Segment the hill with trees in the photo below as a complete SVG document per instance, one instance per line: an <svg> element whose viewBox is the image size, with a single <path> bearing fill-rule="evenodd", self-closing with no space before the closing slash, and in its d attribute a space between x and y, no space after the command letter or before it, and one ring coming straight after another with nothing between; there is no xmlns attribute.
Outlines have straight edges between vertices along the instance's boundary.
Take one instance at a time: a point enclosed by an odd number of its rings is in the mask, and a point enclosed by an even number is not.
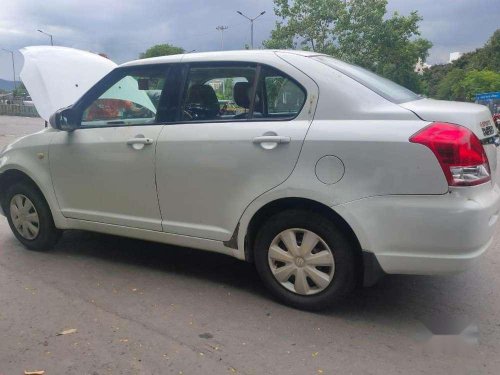
<svg viewBox="0 0 500 375"><path fill-rule="evenodd" d="M422 92L427 96L439 99L466 101L474 101L475 94L485 92L500 91L500 29L497 29L492 36L483 47L471 52L465 54L460 58L449 64L435 65L424 71L422 78Z"/></svg>
<svg viewBox="0 0 500 375"><path fill-rule="evenodd" d="M14 83L13 81L3 80L5 79L0 79L0 90L7 91L12 91L14 87Z"/></svg>

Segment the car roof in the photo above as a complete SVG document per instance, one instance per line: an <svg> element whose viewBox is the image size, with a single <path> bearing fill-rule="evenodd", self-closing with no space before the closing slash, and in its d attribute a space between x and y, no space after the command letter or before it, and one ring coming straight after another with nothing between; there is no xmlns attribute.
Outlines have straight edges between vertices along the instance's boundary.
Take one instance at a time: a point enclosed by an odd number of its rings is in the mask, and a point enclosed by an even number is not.
<svg viewBox="0 0 500 375"><path fill-rule="evenodd" d="M119 66L122 67L127 67L143 65L168 63L183 62L196 62L219 61L242 61L246 60L253 61L272 56L274 56L277 52L293 54L306 57L318 56L322 54L316 52L296 50L274 50L265 49L261 50L246 50L224 51L189 53L165 56L130 61Z"/></svg>

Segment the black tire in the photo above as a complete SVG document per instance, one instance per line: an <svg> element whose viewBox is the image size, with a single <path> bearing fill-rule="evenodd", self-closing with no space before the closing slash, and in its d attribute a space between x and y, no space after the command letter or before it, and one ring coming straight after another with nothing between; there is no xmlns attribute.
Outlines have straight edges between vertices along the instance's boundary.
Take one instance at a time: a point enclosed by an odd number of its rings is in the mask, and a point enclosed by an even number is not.
<svg viewBox="0 0 500 375"><path fill-rule="evenodd" d="M23 182L18 182L7 188L5 198L3 205L5 213L12 231L18 240L29 250L42 251L49 250L53 248L59 240L62 232L56 228L53 219L50 209L45 199L38 189L29 183ZM39 232L35 239L29 240L23 237L14 226L10 210L10 203L13 197L21 193L32 202L38 214L39 220Z"/></svg>
<svg viewBox="0 0 500 375"><path fill-rule="evenodd" d="M283 303L296 308L306 310L322 310L335 304L355 288L357 280L357 270L355 253L356 249L351 242L335 225L332 221L315 212L295 209L282 212L271 217L261 226L257 234L254 246L254 257L257 270L266 287ZM268 259L269 248L274 238L283 231L292 228L300 228L308 230L320 236L332 251L335 263L335 269L332 280L326 288L317 294L309 295L301 295L287 289L273 276Z"/></svg>

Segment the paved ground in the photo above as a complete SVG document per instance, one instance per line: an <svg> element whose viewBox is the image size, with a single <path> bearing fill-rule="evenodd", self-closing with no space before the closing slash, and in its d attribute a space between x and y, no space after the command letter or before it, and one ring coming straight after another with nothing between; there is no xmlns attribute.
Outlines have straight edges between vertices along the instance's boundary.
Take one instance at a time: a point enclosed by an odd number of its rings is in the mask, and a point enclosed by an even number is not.
<svg viewBox="0 0 500 375"><path fill-rule="evenodd" d="M499 263L500 241L468 272L450 277L386 277L375 287L359 290L339 308L321 313L305 313L274 303L261 284L252 266L223 256L186 249L82 232L68 232L54 251L41 253L24 250L12 235L4 218L0 218L0 375L23 374L23 370L45 370L47 374L370 374L500 374L500 280ZM0 145L20 134L32 132L44 126L36 120L0 117ZM57 336L59 331L76 328L76 333ZM425 327L430 327L438 336L431 337ZM460 332L468 327L461 336L447 335Z"/></svg>

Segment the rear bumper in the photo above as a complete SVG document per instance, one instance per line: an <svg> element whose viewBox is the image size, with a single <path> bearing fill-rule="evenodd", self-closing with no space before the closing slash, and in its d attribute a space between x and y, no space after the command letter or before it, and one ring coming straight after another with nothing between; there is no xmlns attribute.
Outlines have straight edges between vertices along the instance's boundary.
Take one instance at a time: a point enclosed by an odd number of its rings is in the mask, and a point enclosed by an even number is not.
<svg viewBox="0 0 500 375"><path fill-rule="evenodd" d="M465 271L475 262L480 255L484 253L491 244L492 238L485 245L474 251L453 255L442 254L430 255L408 254L374 254L384 273L393 274L437 275L442 274L451 274Z"/></svg>
<svg viewBox="0 0 500 375"><path fill-rule="evenodd" d="M468 268L491 244L500 209L500 189L497 185L485 184L477 187L452 189L448 194L437 196L385 196L368 198L333 207L349 223L356 234L364 251L373 253L382 270L389 274L442 274L459 272Z"/></svg>

